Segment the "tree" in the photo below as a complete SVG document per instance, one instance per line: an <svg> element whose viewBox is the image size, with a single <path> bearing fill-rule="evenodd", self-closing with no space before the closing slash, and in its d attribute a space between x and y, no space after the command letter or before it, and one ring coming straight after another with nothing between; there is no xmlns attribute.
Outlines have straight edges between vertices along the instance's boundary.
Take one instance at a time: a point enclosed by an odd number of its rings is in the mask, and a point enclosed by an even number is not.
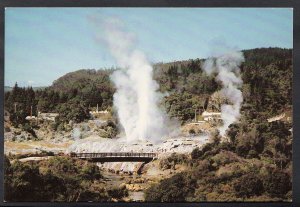
<svg viewBox="0 0 300 207"><path fill-rule="evenodd" d="M256 174L249 172L249 173L242 176L241 178L237 179L235 183L234 184L234 188L237 196L240 197L247 198L256 195L256 196L261 195L264 190L262 181Z"/></svg>
<svg viewBox="0 0 300 207"><path fill-rule="evenodd" d="M198 147L194 149L193 150L191 153L191 157L192 159L196 159L200 158L203 154L203 153Z"/></svg>
<svg viewBox="0 0 300 207"><path fill-rule="evenodd" d="M175 175L170 178L163 180L158 186L154 185L147 189L145 193L145 200L148 202L158 202L156 201L165 202L185 202L186 197L190 192L193 187L193 183L186 183L186 177L181 173Z"/></svg>
<svg viewBox="0 0 300 207"><path fill-rule="evenodd" d="M264 179L264 183L263 184L266 191L267 192L272 196L277 197L283 197L291 188L291 180L290 176L286 173L277 169L274 169L270 171Z"/></svg>
<svg viewBox="0 0 300 207"><path fill-rule="evenodd" d="M81 122L84 120L89 118L90 116L89 112L88 107L84 101L74 99L68 103L62 104L58 107L58 111L59 115L57 118L57 122L60 123L67 123L71 120L75 121L77 123Z"/></svg>

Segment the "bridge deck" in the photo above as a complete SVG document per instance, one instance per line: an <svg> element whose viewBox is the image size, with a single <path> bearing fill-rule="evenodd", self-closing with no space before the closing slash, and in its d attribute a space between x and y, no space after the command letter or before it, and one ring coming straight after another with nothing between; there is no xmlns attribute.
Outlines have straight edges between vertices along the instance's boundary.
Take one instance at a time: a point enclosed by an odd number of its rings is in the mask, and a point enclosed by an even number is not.
<svg viewBox="0 0 300 207"><path fill-rule="evenodd" d="M132 162L141 162L139 161L147 162L152 160L157 157L157 154L155 153L143 153L123 152L110 152L108 153L70 153L71 157L75 157L81 159L87 159L96 162L127 162L125 161Z"/></svg>

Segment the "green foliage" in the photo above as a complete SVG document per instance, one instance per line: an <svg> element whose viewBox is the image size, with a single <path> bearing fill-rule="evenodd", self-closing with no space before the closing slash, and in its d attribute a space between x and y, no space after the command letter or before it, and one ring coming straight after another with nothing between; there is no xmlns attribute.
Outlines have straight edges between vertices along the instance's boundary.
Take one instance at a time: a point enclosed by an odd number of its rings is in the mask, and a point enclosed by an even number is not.
<svg viewBox="0 0 300 207"><path fill-rule="evenodd" d="M93 180L97 179L95 180L102 178L102 174L101 176L99 169L96 165L88 163L86 163L83 167L80 172L80 177L82 177L82 179L87 180Z"/></svg>
<svg viewBox="0 0 300 207"><path fill-rule="evenodd" d="M60 117L58 118L58 122L55 127L64 130L64 124L71 120L78 122L80 122L89 117L89 111L91 107L95 108L98 104L100 110L102 109L106 109L112 106L112 98L114 90L112 83L110 81L109 76L113 70L101 70L97 71L93 70L80 70L75 72L69 73L55 81L51 87L49 87L35 91L31 88L21 88L16 84L12 90L5 93L5 108L10 114L10 119L14 125L14 126L23 125L29 121L25 120L26 116L30 115L31 107L32 106L34 116L37 116L37 109L41 112L47 112L60 113ZM15 103L17 109L15 114Z"/></svg>
<svg viewBox="0 0 300 207"><path fill-rule="evenodd" d="M232 124L227 132L230 142L221 142L218 133L213 134L212 141L201 148L197 148L192 151L190 160L187 156L173 154L160 162L160 169L174 169L177 164L185 164L191 168L164 180L147 189L145 195L146 201L180 202L187 201L281 201L291 198L292 135L290 131L292 124L288 121L279 121L268 123L267 119L275 115L292 110L292 49L262 48L244 51L245 61L240 68L243 81L242 91L244 99L241 111L241 119L239 123ZM21 88L16 85L12 90L5 93L5 109L10 112L10 119L14 126L22 125L24 130L31 132L32 128L24 118L30 114L30 107L33 106L33 115L36 115L37 106L42 112L59 112L60 114L52 128L64 130L67 123L71 120L79 122L89 118L89 110L98 104L101 109L106 109L112 106L114 87L109 77L113 70L80 70L75 72L67 74L55 81L51 87L41 90L35 91L31 88ZM92 188L92 182L102 178L96 166L85 165L63 158L54 158L45 165L48 170L46 174L40 173L36 166L24 164L17 162L10 164L5 158L5 199L9 201L20 200L30 201L33 195L36 200L69 201L84 201L91 200L106 201L112 198L118 198L126 195L126 191L121 189L111 189L106 191L101 188ZM213 76L209 77L204 73L201 66L204 60L197 59L185 61L154 65L154 78L159 83L160 91L168 94L161 104L170 116L178 118L183 124L194 119L195 110L205 111L209 104L211 94L220 89L220 83L216 82ZM116 125L109 123L102 127L105 137L114 137L116 133ZM14 112L14 103L17 103L17 113Z"/></svg>
<svg viewBox="0 0 300 207"><path fill-rule="evenodd" d="M147 189L145 196L146 201L157 202L171 202L174 200L179 202L192 201L190 202L209 201L285 201L291 198L291 168L283 169L287 166L291 166L291 135L288 129L291 127L289 123L279 122L269 123L265 122L255 123L241 123L231 126L228 134L232 142L220 142L217 132L212 137L213 142L207 143L201 148L195 148L191 153L191 158L181 159L183 164L190 166L191 168L175 175L170 178L165 179ZM174 168L176 159L172 157L161 161L160 166L163 169L167 169ZM281 135L280 139L277 135ZM179 185L175 184L179 181Z"/></svg>
<svg viewBox="0 0 300 207"><path fill-rule="evenodd" d="M194 95L187 92L182 92L184 93L171 93L169 96L165 97L164 104L164 106L171 117L175 117L182 121L183 122L194 119L195 115L195 110L198 110L200 107L202 110L204 103L205 105L205 98L198 96L194 96Z"/></svg>
<svg viewBox="0 0 300 207"><path fill-rule="evenodd" d="M201 157L203 155L202 150L201 151L198 147L194 149L193 150L191 153L191 158L193 159L197 159Z"/></svg>
<svg viewBox="0 0 300 207"><path fill-rule="evenodd" d="M36 115L37 114L36 109L37 102L35 97L35 93L32 88L33 87L24 88L20 88L16 83L12 90L5 93L5 108L10 114L10 120L15 127L18 127L19 125L23 125L28 122L25 118L30 115L31 111L31 106L32 108L32 115Z"/></svg>
<svg viewBox="0 0 300 207"><path fill-rule="evenodd" d="M38 168L36 165L25 165L18 161L17 161L8 167L5 176L5 200L8 201L15 201L20 200L25 201L29 201L33 198L36 198L37 200L41 199L41 195L38 193L42 187L43 186L41 177L40 176Z"/></svg>
<svg viewBox="0 0 300 207"><path fill-rule="evenodd" d="M180 173L175 175L170 178L164 180L157 186L152 186L148 189L146 190L145 195L145 200L149 202L155 202L159 201L164 202L184 202L190 191L193 186L193 183L189 182L189 180L187 180L185 175L184 175Z"/></svg>
<svg viewBox="0 0 300 207"><path fill-rule="evenodd" d="M273 159L275 164L282 168L288 164L291 159L292 155L292 136L290 131L291 127L292 127L290 123L280 121L268 123L266 120L262 120L261 122L257 123L250 120L247 121L243 120L241 122L230 127L230 130L228 130L228 135L230 138L232 145L232 151L245 158L260 158L264 157Z"/></svg>
<svg viewBox="0 0 300 207"><path fill-rule="evenodd" d="M56 120L56 121L58 124L63 123L67 123L71 120L77 123L79 123L86 119L88 119L90 116L88 108L85 102L75 99L73 99L68 102L69 103L60 104L58 107L57 111L59 114L59 115Z"/></svg>
<svg viewBox="0 0 300 207"><path fill-rule="evenodd" d="M70 100L78 96L81 100L85 101L87 106L94 107L98 104L100 109L106 109L110 106L112 106L112 97L115 90L111 81L110 80L109 75L115 70L111 69L106 70L80 70L66 74L55 81L51 87L51 90L55 91L60 92L67 95L64 99Z"/></svg>
<svg viewBox="0 0 300 207"><path fill-rule="evenodd" d="M25 123L22 128L22 130L23 130L30 133L34 138L37 138L37 136L34 130L33 131L33 127L28 123Z"/></svg>
<svg viewBox="0 0 300 207"><path fill-rule="evenodd" d="M105 124L101 125L100 129L102 129L100 136L106 138L111 138L116 137L117 133L118 133L118 129L116 125L113 120L108 120Z"/></svg>
<svg viewBox="0 0 300 207"><path fill-rule="evenodd" d="M245 99L246 103L253 107L254 111L249 113L267 113L271 115L276 115L282 111L286 107L292 105L292 97L291 93L292 89L292 50L288 49L272 48L263 48L259 49L248 50L244 51L245 59L246 60L242 66L241 71L244 84L248 84L250 88L248 91L250 91L249 99Z"/></svg>
<svg viewBox="0 0 300 207"><path fill-rule="evenodd" d="M220 167L220 166L224 166L230 163L237 162L240 160L237 154L233 153L234 152L228 151L223 150L221 151L210 159L214 162L214 165Z"/></svg>
<svg viewBox="0 0 300 207"><path fill-rule="evenodd" d="M260 179L258 175L250 172L250 173L244 175L236 180L233 185L237 196L242 198L249 197L262 194L264 190L263 187L263 183L261 179Z"/></svg>
<svg viewBox="0 0 300 207"><path fill-rule="evenodd" d="M4 197L5 201L62 201L66 202L83 201L109 201L113 198L118 198L120 199L128 195L127 189L115 189L106 191L104 187L97 185L97 181L102 179L98 166L83 161L71 159L68 157L53 157L48 160L40 162L39 166L32 162L28 164L19 162L18 160L10 164L9 160L5 155L4 162L4 185L5 193Z"/></svg>
<svg viewBox="0 0 300 207"><path fill-rule="evenodd" d="M30 105L34 105L33 114L36 114L36 105L43 112L58 112L61 104L67 104L63 109L67 109L69 104L74 100L78 100L84 102L84 106L88 108L94 107L98 104L101 109L106 109L112 106L113 94L115 89L109 77L114 70L80 70L66 74L56 80L51 87L34 92L32 88L24 89L15 86L12 91L5 92L5 106L11 113L11 118L15 124L24 124L25 118L30 112ZM255 119L259 116L267 116L276 115L292 104L292 49L268 48L244 50L245 61L241 67L241 73L244 84L242 89L244 100L242 108L248 119ZM194 119L195 109L204 111L207 106L210 95L220 89L220 83L216 82L214 76L208 76L202 69L202 64L204 60L197 59L185 61L154 65L154 78L159 83L160 91L168 93L163 102L164 107L170 116L175 117L184 122ZM14 103L18 103L18 113L13 113ZM73 110L69 109L67 113L72 113Z"/></svg>
<svg viewBox="0 0 300 207"><path fill-rule="evenodd" d="M128 189L127 191L126 187L122 188L118 188L114 187L115 188L108 189L108 191L107 191L109 196L116 199L121 199L128 196L129 195L128 193Z"/></svg>
<svg viewBox="0 0 300 207"><path fill-rule="evenodd" d="M195 171L194 172L196 173L193 175L197 177L200 176L204 173L209 173L211 171L215 170L215 167L213 167L211 160L207 160L206 159L202 160L198 160L197 162L193 162L193 167Z"/></svg>
<svg viewBox="0 0 300 207"><path fill-rule="evenodd" d="M201 149L197 148L194 149L191 154L192 159L199 159L199 158L203 159L207 157L212 156L218 153L219 153L220 149L221 149L219 145L220 143L219 135L217 133L212 135L212 141L214 142L210 142L204 145Z"/></svg>
<svg viewBox="0 0 300 207"><path fill-rule="evenodd" d="M196 94L200 95L214 92L219 86L215 81L213 77L211 77L204 73L201 67L203 60L195 59L197 60L190 60L183 62L178 62L154 65L155 70L154 73L154 77L158 82L160 86L160 90L163 91L186 92L190 94Z"/></svg>
<svg viewBox="0 0 300 207"><path fill-rule="evenodd" d="M175 166L178 164L182 164L187 162L188 158L187 156L182 154L173 153L168 157L166 158L161 160L159 164L160 168L163 169L175 169Z"/></svg>
<svg viewBox="0 0 300 207"><path fill-rule="evenodd" d="M272 169L265 178L264 181L264 187L269 194L273 197L284 197L291 189L292 184L291 183L291 177L286 173L282 171L277 169Z"/></svg>
<svg viewBox="0 0 300 207"><path fill-rule="evenodd" d="M162 193L161 189L159 185L152 185L152 186L147 189L146 188L145 195L145 201L150 202L161 202Z"/></svg>

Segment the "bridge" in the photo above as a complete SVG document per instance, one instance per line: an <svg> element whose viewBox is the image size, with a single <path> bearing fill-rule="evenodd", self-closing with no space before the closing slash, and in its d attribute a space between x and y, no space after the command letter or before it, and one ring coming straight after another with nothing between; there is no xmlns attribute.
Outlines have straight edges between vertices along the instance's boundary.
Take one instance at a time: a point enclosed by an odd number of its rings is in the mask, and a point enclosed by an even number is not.
<svg viewBox="0 0 300 207"><path fill-rule="evenodd" d="M120 152L100 153L77 153L71 152L69 156L73 157L86 160L93 162L149 162L157 158L157 153L142 153L124 152Z"/></svg>

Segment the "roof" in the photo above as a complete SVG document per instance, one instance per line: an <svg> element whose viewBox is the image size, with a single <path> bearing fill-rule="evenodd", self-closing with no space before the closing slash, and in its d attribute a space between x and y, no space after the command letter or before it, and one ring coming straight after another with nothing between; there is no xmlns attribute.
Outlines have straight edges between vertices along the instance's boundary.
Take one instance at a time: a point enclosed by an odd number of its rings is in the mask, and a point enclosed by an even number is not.
<svg viewBox="0 0 300 207"><path fill-rule="evenodd" d="M210 112L204 111L202 114L202 116L206 117L207 116L221 116L221 113L219 112Z"/></svg>

